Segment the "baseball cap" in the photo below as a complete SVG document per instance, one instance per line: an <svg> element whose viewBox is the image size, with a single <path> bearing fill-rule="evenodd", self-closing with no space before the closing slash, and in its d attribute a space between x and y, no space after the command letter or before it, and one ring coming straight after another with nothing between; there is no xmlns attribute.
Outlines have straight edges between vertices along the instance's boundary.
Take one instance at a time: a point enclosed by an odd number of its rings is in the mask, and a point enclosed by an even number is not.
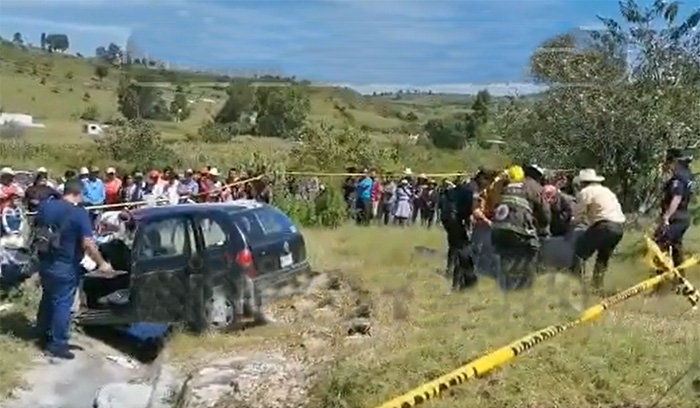
<svg viewBox="0 0 700 408"><path fill-rule="evenodd" d="M108 167L106 170L106 174L115 174L116 172L115 168L113 167Z"/></svg>
<svg viewBox="0 0 700 408"><path fill-rule="evenodd" d="M89 174L89 171L87 167L81 167L79 171L80 176L81 175L85 175Z"/></svg>
<svg viewBox="0 0 700 408"><path fill-rule="evenodd" d="M44 167L40 167L35 171L38 173L46 173L48 172L46 168Z"/></svg>

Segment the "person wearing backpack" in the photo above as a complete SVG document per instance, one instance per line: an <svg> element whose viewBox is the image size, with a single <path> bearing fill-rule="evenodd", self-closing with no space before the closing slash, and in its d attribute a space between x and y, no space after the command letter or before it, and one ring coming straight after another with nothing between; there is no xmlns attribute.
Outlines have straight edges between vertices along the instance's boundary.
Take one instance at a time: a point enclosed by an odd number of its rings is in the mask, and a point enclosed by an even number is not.
<svg viewBox="0 0 700 408"><path fill-rule="evenodd" d="M97 265L97 269L107 277L115 275L112 266L103 259L93 237L92 224L88 211L79 205L83 200L82 192L83 186L81 180L71 180L65 183L63 197L59 199L50 199L40 205L36 218L36 224L32 244L32 248L38 258L42 295L37 314L38 344L48 355L63 359L71 359L75 357L68 344L71 318L71 311L82 274L81 262L86 253Z"/></svg>

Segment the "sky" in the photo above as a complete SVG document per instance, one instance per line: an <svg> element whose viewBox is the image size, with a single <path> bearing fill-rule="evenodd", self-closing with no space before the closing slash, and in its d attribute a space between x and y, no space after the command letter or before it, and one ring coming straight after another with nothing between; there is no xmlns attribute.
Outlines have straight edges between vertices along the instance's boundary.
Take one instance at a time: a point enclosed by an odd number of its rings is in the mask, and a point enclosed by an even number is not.
<svg viewBox="0 0 700 408"><path fill-rule="evenodd" d="M486 88L496 94L529 93L538 89L528 81L527 64L532 52L543 40L579 27L599 26L596 15L617 17L619 13L616 0L104 0L0 0L0 35L10 39L15 32L21 32L28 42L38 44L41 33L66 33L70 40L70 51L92 56L96 47L111 43L126 45L128 37L140 50L158 59L187 66L230 69L234 72L261 73L278 72L317 82L347 85L363 92L384 91L413 88L437 92L470 93Z"/></svg>

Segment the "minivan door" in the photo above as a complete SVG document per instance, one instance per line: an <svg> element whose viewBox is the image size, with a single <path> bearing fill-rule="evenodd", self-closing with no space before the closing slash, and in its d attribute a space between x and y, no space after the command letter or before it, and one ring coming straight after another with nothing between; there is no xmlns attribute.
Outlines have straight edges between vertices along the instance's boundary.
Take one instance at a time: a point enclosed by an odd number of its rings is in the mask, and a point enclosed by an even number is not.
<svg viewBox="0 0 700 408"><path fill-rule="evenodd" d="M171 323L185 320L190 302L189 278L192 272L192 259L194 244L194 238L191 220L185 216L153 220L140 226L135 239L132 257L133 261L130 294L130 302L134 309L138 321L145 322Z"/></svg>
<svg viewBox="0 0 700 408"><path fill-rule="evenodd" d="M203 306L203 318L207 322L199 322L215 328L224 328L231 325L237 316L243 313L245 295L244 290L245 284L241 279L241 271L235 267L235 258L238 251L244 248L243 240L233 225L230 218L223 212L213 211L209 213L198 214L194 219L197 251L202 260L204 272L197 295L199 301Z"/></svg>

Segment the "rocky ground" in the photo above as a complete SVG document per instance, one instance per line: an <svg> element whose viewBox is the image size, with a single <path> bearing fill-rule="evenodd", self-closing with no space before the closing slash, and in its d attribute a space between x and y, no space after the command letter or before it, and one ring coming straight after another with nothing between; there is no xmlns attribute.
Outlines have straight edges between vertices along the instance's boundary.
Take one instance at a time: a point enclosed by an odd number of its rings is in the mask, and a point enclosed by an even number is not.
<svg viewBox="0 0 700 408"><path fill-rule="evenodd" d="M81 336L76 341L83 349L74 361L58 363L39 358L34 367L26 376L27 389L15 391L13 400L4 404L3 408L66 408L226 408L230 407L261 408L275 407L284 408L303 407L308 405L311 389L324 365L331 362L339 344L364 341L369 338L371 306L361 292L350 284L340 280L339 275L331 271L317 275L307 293L269 305L267 312L274 320L265 333L280 333L279 340L272 335L262 343L215 353L204 351L189 358L186 365L172 358L168 349L151 364L144 365L92 338Z"/></svg>

